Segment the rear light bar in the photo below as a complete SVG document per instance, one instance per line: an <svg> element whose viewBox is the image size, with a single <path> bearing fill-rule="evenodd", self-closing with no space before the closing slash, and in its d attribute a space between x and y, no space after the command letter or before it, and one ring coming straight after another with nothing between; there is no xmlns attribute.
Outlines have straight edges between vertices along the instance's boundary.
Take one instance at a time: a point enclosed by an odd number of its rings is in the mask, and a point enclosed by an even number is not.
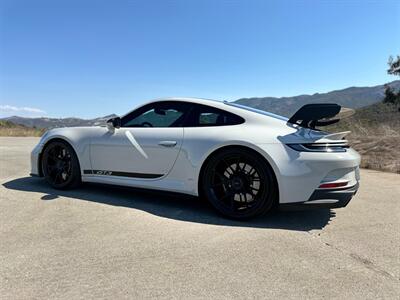
<svg viewBox="0 0 400 300"><path fill-rule="evenodd" d="M339 141L341 142L331 143L313 143L291 144L285 144L294 150L301 152L346 152L346 149L350 147L349 146L347 142Z"/></svg>
<svg viewBox="0 0 400 300"><path fill-rule="evenodd" d="M324 183L319 186L318 188L334 188L343 187L347 185L348 183L348 181L343 182L329 183Z"/></svg>

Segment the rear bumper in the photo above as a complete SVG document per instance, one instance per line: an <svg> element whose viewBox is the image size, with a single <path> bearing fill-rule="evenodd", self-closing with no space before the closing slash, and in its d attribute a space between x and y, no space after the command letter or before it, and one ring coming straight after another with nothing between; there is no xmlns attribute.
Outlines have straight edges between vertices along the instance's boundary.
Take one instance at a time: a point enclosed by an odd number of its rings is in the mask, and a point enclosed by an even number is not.
<svg viewBox="0 0 400 300"><path fill-rule="evenodd" d="M358 153L350 148L343 152L298 152L283 144L258 144L260 151L270 163L275 173L278 184L279 192L279 203L283 205L300 202L308 202L311 196L318 188L322 184L348 181L347 187L351 187L357 184L359 180L358 167L360 163L360 157Z"/></svg>
<svg viewBox="0 0 400 300"><path fill-rule="evenodd" d="M353 186L348 188L340 189L319 189L315 190L308 200L304 202L297 202L293 203L281 204L280 207L285 210L299 209L316 208L339 208L347 206L347 205L355 194L357 193L359 186L358 182Z"/></svg>

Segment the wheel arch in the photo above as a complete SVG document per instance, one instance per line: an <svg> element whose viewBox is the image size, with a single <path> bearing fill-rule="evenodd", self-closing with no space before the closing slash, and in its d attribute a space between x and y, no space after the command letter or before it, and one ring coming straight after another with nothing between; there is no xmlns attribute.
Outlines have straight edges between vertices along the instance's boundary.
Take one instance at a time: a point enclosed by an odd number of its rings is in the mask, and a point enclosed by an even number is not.
<svg viewBox="0 0 400 300"><path fill-rule="evenodd" d="M220 152L225 151L231 149L242 149L253 153L261 158L265 162L268 167L270 167L274 178L273 178L276 185L277 192L278 196L277 199L279 203L279 183L277 174L278 170L276 165L270 157L263 153L261 149L255 149L251 147L245 145L233 144L230 145L225 145L213 150L212 152L208 154L201 165L200 172L199 170L197 185L198 195L202 198L202 183L204 171L206 166L212 157Z"/></svg>
<svg viewBox="0 0 400 300"><path fill-rule="evenodd" d="M68 144L73 150L78 160L78 163L81 170L81 164L80 159L78 155L78 153L73 144L67 139L63 137L55 136L56 137L51 137L47 140L45 142L43 145L41 152L39 153L38 160L38 172L40 177L43 177L44 175L42 167L42 157L45 149L53 142L59 141Z"/></svg>

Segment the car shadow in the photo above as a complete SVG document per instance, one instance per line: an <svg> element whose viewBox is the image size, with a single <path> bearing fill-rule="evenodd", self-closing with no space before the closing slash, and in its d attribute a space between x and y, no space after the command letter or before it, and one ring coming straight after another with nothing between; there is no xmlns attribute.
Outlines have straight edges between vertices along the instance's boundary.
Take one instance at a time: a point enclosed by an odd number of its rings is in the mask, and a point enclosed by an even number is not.
<svg viewBox="0 0 400 300"><path fill-rule="evenodd" d="M37 192L45 194L40 198L44 201L55 201L60 197L66 197L78 200L95 202L109 205L118 206L141 210L160 217L183 221L216 225L223 226L229 226L278 229L301 231L307 231L315 229L321 229L325 227L335 215L334 211L326 209L316 210L292 211L276 211L265 216L245 221L240 221L230 220L218 215L214 209L204 200L199 198L185 195L114 186L94 184L85 184L80 188L73 190L56 190L50 187L42 178L29 177L25 177L9 181L2 185L8 189L27 192Z"/></svg>

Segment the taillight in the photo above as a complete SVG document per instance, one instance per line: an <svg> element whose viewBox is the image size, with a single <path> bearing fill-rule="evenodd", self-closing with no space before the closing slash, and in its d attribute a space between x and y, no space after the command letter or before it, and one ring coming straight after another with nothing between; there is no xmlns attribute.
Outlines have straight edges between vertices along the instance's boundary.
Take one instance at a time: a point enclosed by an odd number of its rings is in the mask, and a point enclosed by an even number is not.
<svg viewBox="0 0 400 300"><path fill-rule="evenodd" d="M291 144L285 144L289 147L294 150L301 152L346 152L346 149L350 147L346 141L339 141L341 142L325 143L313 143Z"/></svg>

